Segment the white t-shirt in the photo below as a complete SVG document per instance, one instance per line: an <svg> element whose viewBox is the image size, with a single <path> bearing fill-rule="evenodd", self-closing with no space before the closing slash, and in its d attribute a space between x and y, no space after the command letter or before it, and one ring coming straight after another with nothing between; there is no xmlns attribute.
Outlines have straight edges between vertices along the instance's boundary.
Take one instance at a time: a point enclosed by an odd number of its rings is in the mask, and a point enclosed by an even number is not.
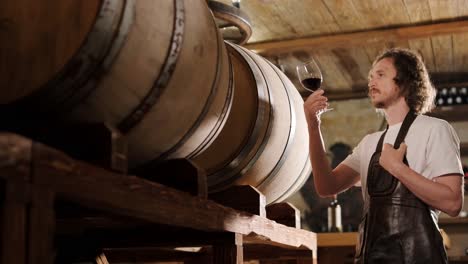
<svg viewBox="0 0 468 264"><path fill-rule="evenodd" d="M418 115L410 127L408 132L404 141L407 146L407 151L406 156L408 161L409 167L418 173L431 180L439 176L450 174L458 174L463 175L463 171L460 156L459 139L456 133L450 124L444 120L439 119L423 115ZM366 207L368 199L367 185L366 183L369 163L372 156L376 149L377 144L381 136L384 131L380 131L365 136L352 152L342 163L360 173L362 190L363 195ZM394 144L402 122L389 127L384 139L384 143Z"/></svg>

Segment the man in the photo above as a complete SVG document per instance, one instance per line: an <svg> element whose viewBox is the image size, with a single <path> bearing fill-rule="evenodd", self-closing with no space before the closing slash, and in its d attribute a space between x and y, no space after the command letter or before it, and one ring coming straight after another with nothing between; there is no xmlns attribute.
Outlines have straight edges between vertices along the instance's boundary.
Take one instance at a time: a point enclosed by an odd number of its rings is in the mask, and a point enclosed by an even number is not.
<svg viewBox="0 0 468 264"><path fill-rule="evenodd" d="M330 196L341 192L361 181L364 200L364 213L359 232L360 239L356 252L355 263L448 263L437 224L437 217L439 210L456 217L463 206L463 187L462 168L459 151L459 140L453 129L446 121L422 115L433 108L435 90L430 82L428 73L420 57L410 50L402 49L389 49L376 59L369 74L369 97L374 107L384 112L388 126L386 130L365 136L352 153L332 171L326 156L320 129L320 115L328 104L322 89L315 92L303 103L308 124L310 143L310 156L317 193L322 196Z"/></svg>

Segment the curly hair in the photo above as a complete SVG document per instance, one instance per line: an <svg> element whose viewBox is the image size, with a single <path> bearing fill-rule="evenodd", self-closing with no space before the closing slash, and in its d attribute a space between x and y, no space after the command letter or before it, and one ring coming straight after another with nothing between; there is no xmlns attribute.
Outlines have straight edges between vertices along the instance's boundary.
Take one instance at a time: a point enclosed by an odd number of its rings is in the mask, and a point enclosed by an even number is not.
<svg viewBox="0 0 468 264"><path fill-rule="evenodd" d="M423 114L432 110L435 106L434 101L435 101L436 91L430 80L428 72L421 57L413 51L401 48L392 48L385 51L377 57L373 63L373 65L384 58L391 58L396 69L397 73L394 79L395 83L400 87L400 94L404 97L407 104L411 110L418 114Z"/></svg>

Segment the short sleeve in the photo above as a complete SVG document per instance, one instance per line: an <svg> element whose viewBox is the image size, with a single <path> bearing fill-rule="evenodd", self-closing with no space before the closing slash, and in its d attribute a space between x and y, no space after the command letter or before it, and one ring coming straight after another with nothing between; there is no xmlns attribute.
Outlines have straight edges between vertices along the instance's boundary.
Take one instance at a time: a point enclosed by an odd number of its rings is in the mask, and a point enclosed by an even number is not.
<svg viewBox="0 0 468 264"><path fill-rule="evenodd" d="M367 134L353 150L351 154L349 154L345 160L343 160L342 164L346 165L354 170L359 173L361 173L360 168L361 168L360 163L361 165L361 159L362 155L361 155L363 143L366 139L368 136Z"/></svg>
<svg viewBox="0 0 468 264"><path fill-rule="evenodd" d="M427 144L426 153L426 167L423 172L429 179L433 179L439 176L450 174L458 174L463 175L463 171L460 156L460 141L453 127L447 121L441 121L433 126L431 129Z"/></svg>

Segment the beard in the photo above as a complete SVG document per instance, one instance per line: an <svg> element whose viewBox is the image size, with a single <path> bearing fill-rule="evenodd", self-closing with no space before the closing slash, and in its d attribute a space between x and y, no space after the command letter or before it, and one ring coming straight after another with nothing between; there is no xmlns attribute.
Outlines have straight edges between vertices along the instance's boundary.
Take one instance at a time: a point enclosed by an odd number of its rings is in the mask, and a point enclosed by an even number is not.
<svg viewBox="0 0 468 264"><path fill-rule="evenodd" d="M385 108L385 105L387 105L383 102L374 102L373 105L376 109L381 109Z"/></svg>
<svg viewBox="0 0 468 264"><path fill-rule="evenodd" d="M391 96L393 97L389 97L383 98L379 100L375 101L371 99L371 102L374 107L374 108L379 109L385 109L388 107L392 105L398 101L398 97L396 96Z"/></svg>

